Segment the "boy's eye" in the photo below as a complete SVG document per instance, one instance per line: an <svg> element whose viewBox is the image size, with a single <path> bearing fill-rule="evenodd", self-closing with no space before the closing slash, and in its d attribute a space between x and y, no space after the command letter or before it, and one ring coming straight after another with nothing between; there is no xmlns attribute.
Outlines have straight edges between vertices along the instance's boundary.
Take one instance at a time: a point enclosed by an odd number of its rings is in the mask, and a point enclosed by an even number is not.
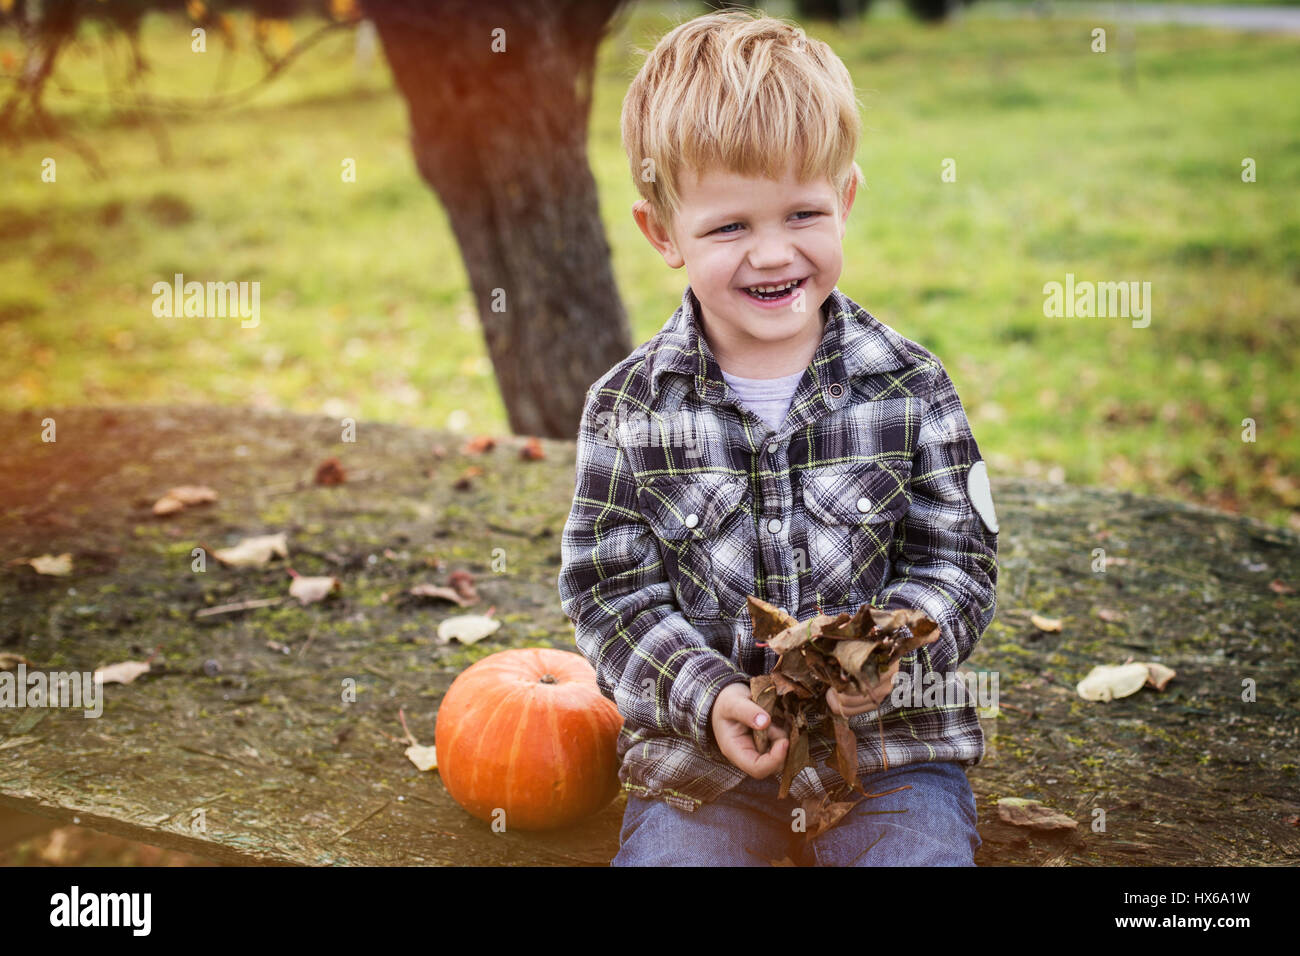
<svg viewBox="0 0 1300 956"><path fill-rule="evenodd" d="M716 233L727 234L731 234L733 227L739 227L741 223L730 223L712 231ZM820 211L810 210L805 210L794 214L797 216L811 217L821 215ZM806 221L805 218L799 221Z"/></svg>

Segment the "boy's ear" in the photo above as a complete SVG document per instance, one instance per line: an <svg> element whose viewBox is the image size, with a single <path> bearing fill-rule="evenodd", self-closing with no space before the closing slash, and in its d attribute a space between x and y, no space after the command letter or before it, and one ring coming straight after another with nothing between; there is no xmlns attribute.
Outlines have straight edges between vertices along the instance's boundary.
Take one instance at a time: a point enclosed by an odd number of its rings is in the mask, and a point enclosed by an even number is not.
<svg viewBox="0 0 1300 956"><path fill-rule="evenodd" d="M856 176L851 176L844 196L841 199L841 235L843 235L847 227L847 219L856 197L857 184L857 180Z"/></svg>
<svg viewBox="0 0 1300 956"><path fill-rule="evenodd" d="M684 259L681 255L672 236L658 221L651 210L648 200L642 199L633 203L632 211L636 223L649 242L661 255L670 268L677 269L684 265Z"/></svg>

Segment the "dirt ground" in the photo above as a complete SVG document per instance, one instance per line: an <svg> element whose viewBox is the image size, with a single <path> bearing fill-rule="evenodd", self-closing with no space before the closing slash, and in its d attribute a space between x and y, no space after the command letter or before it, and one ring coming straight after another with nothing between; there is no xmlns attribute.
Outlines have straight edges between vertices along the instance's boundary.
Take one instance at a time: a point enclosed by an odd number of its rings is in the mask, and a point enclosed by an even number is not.
<svg viewBox="0 0 1300 956"><path fill-rule="evenodd" d="M399 706L420 743L431 743L438 700L456 674L484 655L516 645L573 648L572 628L558 608L559 534L573 494L573 444L542 441L543 460L521 458L524 438L506 438L484 453L464 450L465 437L365 422L346 443L335 420L230 409L128 407L0 414L0 475L5 517L0 529L0 648L43 669L78 670L153 656L151 671L131 685L110 685L103 717L90 722L68 712L0 711L0 805L53 818L63 827L3 850L0 863L188 865L204 861L284 864L605 864L615 851L623 796L578 828L551 835L493 834L452 802L434 773L421 773L404 758ZM988 753L969 773L980 808L980 865L1227 865L1300 863L1298 607L1300 540L1290 531L1186 505L1109 490L994 480L1000 524L999 613L965 667L998 673L1002 711L984 721ZM263 568L193 570L193 548L227 548L243 536L287 532L289 564L299 574L338 576L342 591L319 605L286 604L202 617L196 611L237 601L285 596L289 578L283 558ZM472 649L436 640L436 623L459 609L402 593L417 581L442 584L453 570L468 570L503 627ZM1083 701L1073 688L1093 665L1129 659L1168 664L1178 675L1163 692L1148 688L1110 704ZM1068 837L1043 834L999 822L996 803L1001 796L1035 798L1079 821ZM220 499L160 519L150 506L169 486L209 484ZM42 576L16 558L70 552L71 576ZM314 485L315 466L335 455L349 474L343 485ZM356 703L341 704L337 688L348 677L359 688ZM45 417L57 421L57 443L40 441ZM1059 632L1037 627L1031 615L1060 619ZM197 807L206 808L206 833L190 824Z"/></svg>

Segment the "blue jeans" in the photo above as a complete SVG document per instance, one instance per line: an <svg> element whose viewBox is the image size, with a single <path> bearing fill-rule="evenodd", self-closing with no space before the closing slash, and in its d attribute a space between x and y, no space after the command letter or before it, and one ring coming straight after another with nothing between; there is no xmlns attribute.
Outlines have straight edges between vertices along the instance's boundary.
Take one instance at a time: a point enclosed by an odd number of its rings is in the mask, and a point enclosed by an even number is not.
<svg viewBox="0 0 1300 956"><path fill-rule="evenodd" d="M865 800L856 792L849 798L859 801L837 824L811 841L791 828L800 803L789 797L778 799L779 779L776 774L760 781L751 777L690 813L658 800L628 794L618 851L611 866L766 866L785 857L803 866L974 866L973 853L982 842L977 832L976 802L962 765L950 762L928 762L863 776L860 783L871 794L908 784L912 788Z"/></svg>

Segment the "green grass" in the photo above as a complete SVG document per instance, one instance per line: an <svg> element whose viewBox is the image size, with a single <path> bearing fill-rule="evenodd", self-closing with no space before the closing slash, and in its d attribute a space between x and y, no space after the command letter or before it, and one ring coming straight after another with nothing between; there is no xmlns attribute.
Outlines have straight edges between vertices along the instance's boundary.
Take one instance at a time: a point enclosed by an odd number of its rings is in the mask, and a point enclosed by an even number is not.
<svg viewBox="0 0 1300 956"><path fill-rule="evenodd" d="M843 31L810 28L844 58L861 93L865 130L858 157L868 179L850 219L840 288L898 331L934 350L952 372L991 470L1166 494L1298 525L1297 344L1300 321L1300 104L1295 96L1297 38L1138 25L1136 89L1124 85L1119 53L1092 54L1088 22L969 20L936 29L884 16ZM0 402L11 408L77 403L222 402L500 433L506 421L448 218L413 168L404 109L381 60L367 75L355 71L349 35L324 42L244 107L164 116L173 159L165 164L151 127L110 112L100 98L50 92L48 107L96 150L109 175L99 182L66 143L27 138L0 153ZM636 196L618 140L618 109L642 48L696 8L642 3L601 49L589 144L615 271L639 343L656 332L679 302L686 274L666 269L635 227L629 209ZM237 319L154 319L151 285L178 272L192 279L261 281L261 325L242 330ZM1126 318L1044 318L1042 287L1072 272L1078 280L1150 280L1154 302L1150 328L1134 329ZM154 16L144 35L154 94L203 96L212 87L220 54L191 55L184 20ZM58 73L64 86L95 92L105 83L98 43L90 33ZM240 50L230 86L236 89L259 75L253 56ZM1248 155L1258 163L1258 183L1242 183L1239 164ZM358 183L341 182L342 158L357 159ZM58 160L58 182L39 181L45 156ZM957 183L940 182L941 162L957 161ZM1257 421L1257 442L1239 437L1246 417ZM0 33L0 55L18 50L15 36Z"/></svg>

